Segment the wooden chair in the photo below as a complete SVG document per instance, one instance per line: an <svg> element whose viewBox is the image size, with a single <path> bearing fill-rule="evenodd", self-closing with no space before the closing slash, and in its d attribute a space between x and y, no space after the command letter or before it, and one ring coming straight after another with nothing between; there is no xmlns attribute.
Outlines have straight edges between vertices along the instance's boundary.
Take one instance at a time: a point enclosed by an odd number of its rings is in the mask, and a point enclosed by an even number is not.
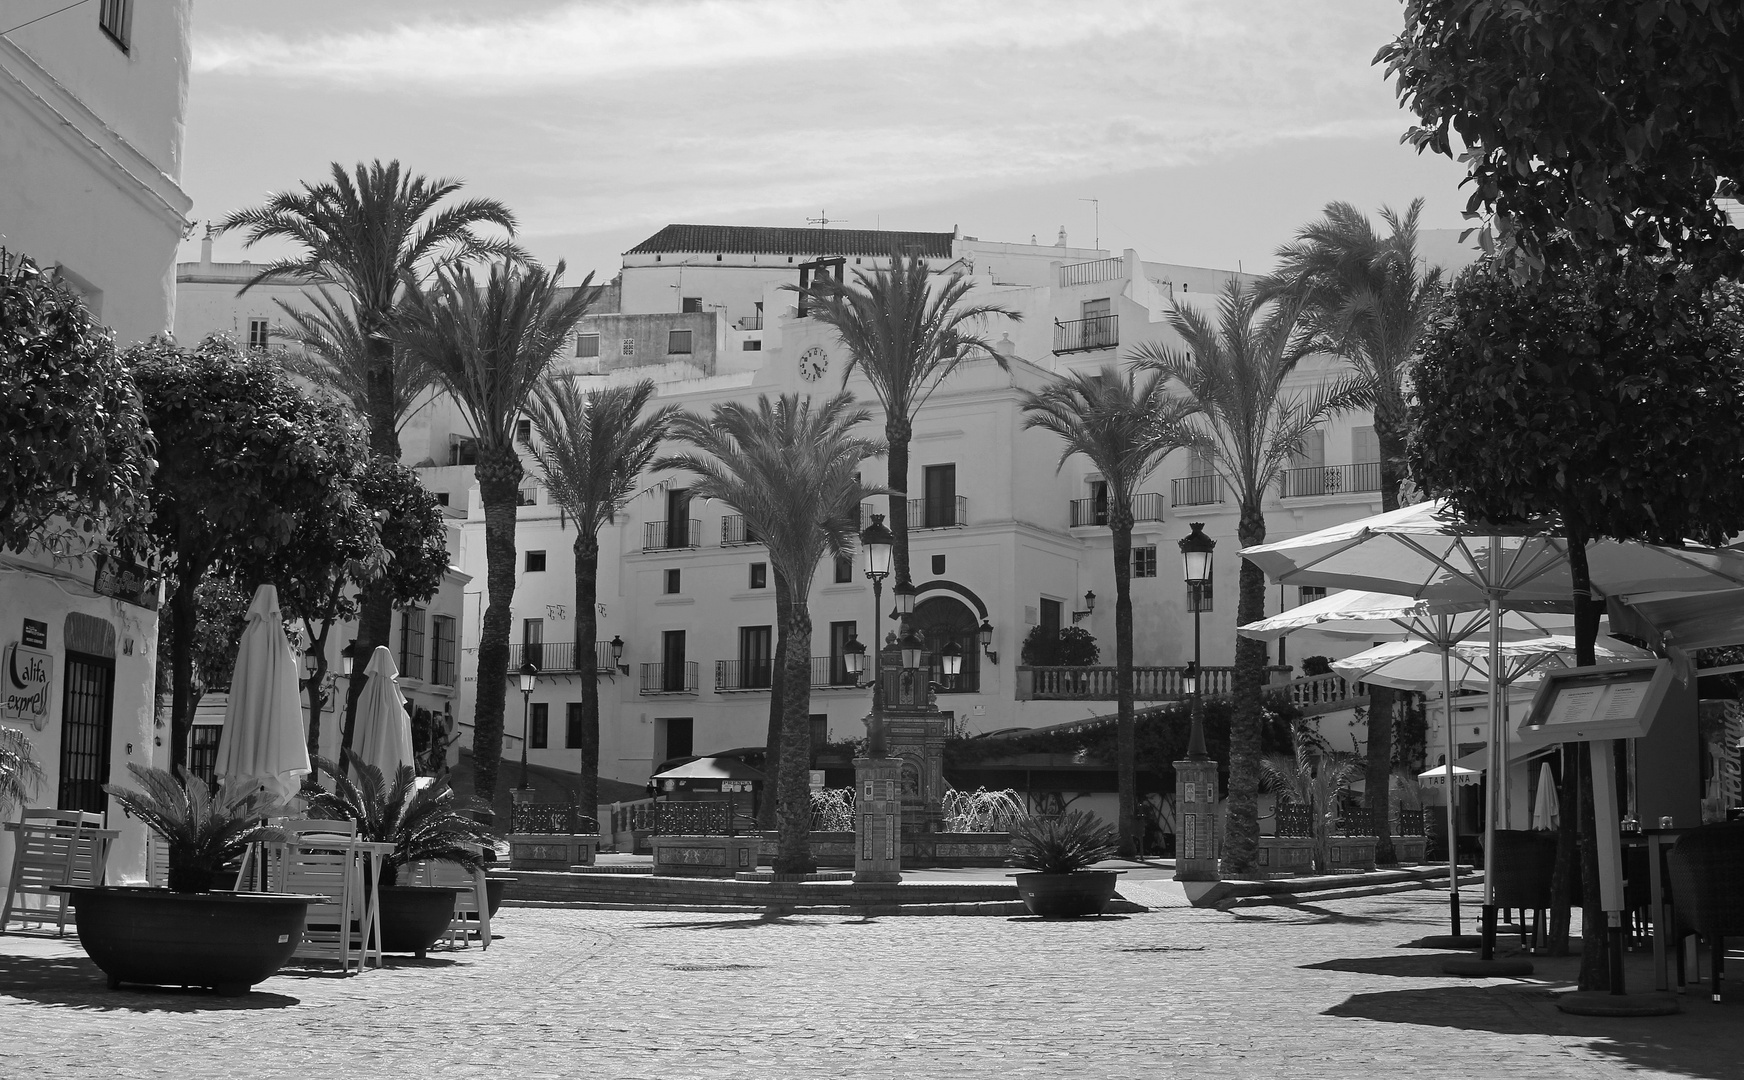
<svg viewBox="0 0 1744 1080"><path fill-rule="evenodd" d="M483 869L469 872L458 864L446 861L419 861L408 866L408 884L462 888L456 896L454 912L448 930L449 947L465 947L475 935L482 949L488 949L491 937L486 875Z"/></svg>
<svg viewBox="0 0 1744 1080"><path fill-rule="evenodd" d="M104 829L104 814L75 810L45 809L23 811L20 821L6 826L16 837L15 854L4 905L0 907L0 933L15 919L24 924L46 925L52 916L59 936L63 936L69 907L66 895L53 890L58 885L101 885L104 880L107 856L116 831Z"/></svg>
<svg viewBox="0 0 1744 1080"><path fill-rule="evenodd" d="M365 907L365 895L354 821L295 819L273 823L285 831L284 842L260 845L268 891L313 894L324 898L309 905L303 940L294 955L301 958L336 960L344 974L354 965L361 971L367 949L359 933ZM260 865L245 857L239 883L260 872Z"/></svg>

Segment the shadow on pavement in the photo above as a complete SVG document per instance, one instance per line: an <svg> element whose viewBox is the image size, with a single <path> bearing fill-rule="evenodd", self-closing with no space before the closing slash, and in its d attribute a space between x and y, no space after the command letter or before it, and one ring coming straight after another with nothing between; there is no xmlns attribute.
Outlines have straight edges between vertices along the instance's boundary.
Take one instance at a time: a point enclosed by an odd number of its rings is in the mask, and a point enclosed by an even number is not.
<svg viewBox="0 0 1744 1080"><path fill-rule="evenodd" d="M1124 921L1129 921L1130 916L1115 914L1101 914L1092 916L1066 917L1043 917L1031 915L1015 916L1008 917L1005 921L1015 923L1071 923L1094 924L1103 922Z"/></svg>
<svg viewBox="0 0 1744 1080"><path fill-rule="evenodd" d="M1443 966L1450 957L1447 953L1400 955L1380 957L1343 958L1300 966L1305 970L1325 970L1388 976L1422 978L1446 978Z"/></svg>
<svg viewBox="0 0 1744 1080"><path fill-rule="evenodd" d="M1744 1008L1735 1003L1716 1006L1691 994L1682 1001L1686 1012L1671 1016L1647 1018L1583 1017L1561 1013L1555 1006L1557 991L1536 984L1492 986L1465 985L1391 991L1354 995L1322 1015L1405 1024L1522 1035L1548 1035L1583 1039L1585 1048L1635 1069L1712 1080L1736 1080L1744 1054Z"/></svg>
<svg viewBox="0 0 1744 1080"><path fill-rule="evenodd" d="M0 955L0 995L56 1006L98 1011L189 1013L247 1011L283 1008L299 1004L299 998L259 991L236 997L222 997L209 990L125 985L121 990L108 990L106 976L86 958L51 958Z"/></svg>
<svg viewBox="0 0 1744 1080"><path fill-rule="evenodd" d="M1233 909L1229 913L1238 921L1280 921L1278 916L1313 915L1312 919L1286 918L1289 923L1301 925L1328 925L1335 924L1358 925L1369 925L1395 921L1390 918L1380 916L1354 915L1311 904L1288 901L1281 901L1276 903L1248 908Z"/></svg>

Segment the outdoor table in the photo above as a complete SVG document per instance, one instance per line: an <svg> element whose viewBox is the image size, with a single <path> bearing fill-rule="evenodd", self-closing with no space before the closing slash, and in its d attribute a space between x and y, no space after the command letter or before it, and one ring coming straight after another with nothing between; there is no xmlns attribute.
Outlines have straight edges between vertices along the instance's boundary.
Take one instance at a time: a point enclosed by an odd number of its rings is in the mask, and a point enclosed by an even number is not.
<svg viewBox="0 0 1744 1080"><path fill-rule="evenodd" d="M384 966L381 944L380 905L380 873L387 859L396 849L396 843L358 841L353 848L362 862L365 876L365 908L360 924L363 940L363 964L367 965L372 955L377 968Z"/></svg>
<svg viewBox="0 0 1744 1080"><path fill-rule="evenodd" d="M1671 846L1687 829L1647 828L1625 837L1626 843L1637 837L1644 837L1648 850L1651 914L1653 925L1653 949L1656 991L1666 991L1669 987L1668 964L1668 943L1672 918L1665 887L1665 856Z"/></svg>

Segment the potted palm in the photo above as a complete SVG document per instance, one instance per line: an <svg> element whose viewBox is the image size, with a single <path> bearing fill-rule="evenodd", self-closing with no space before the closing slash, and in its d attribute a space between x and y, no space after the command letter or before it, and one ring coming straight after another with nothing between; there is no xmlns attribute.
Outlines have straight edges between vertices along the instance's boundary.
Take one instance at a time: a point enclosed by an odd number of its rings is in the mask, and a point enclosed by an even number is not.
<svg viewBox="0 0 1744 1080"><path fill-rule="evenodd" d="M1113 857L1117 850L1116 832L1088 811L1075 810L1056 815L1033 815L1017 819L1011 824L1012 862L1030 872L1013 875L1020 894L1032 914L1045 918L1068 918L1099 914L1113 895L1119 871L1091 869L1096 863Z"/></svg>
<svg viewBox="0 0 1744 1080"><path fill-rule="evenodd" d="M242 994L283 967L301 943L310 895L236 892L219 888L226 864L238 859L250 842L274 839L277 832L261 823L284 812L276 795L247 784L211 788L196 775L180 779L165 770L128 765L139 791L110 784L104 788L123 808L164 840L168 856L168 888L125 886L61 886L76 910L80 944L107 976L111 990L125 983L211 987L226 995Z"/></svg>
<svg viewBox="0 0 1744 1080"><path fill-rule="evenodd" d="M472 807L459 804L446 780L417 777L412 766L403 766L390 784L377 766L353 762L354 779L341 771L330 759L319 759L317 767L334 781L334 791L321 791L309 798L309 813L315 817L356 821L360 840L396 845L384 862L379 886L383 951L412 952L421 957L451 923L457 888L446 886L412 886L399 883L401 870L416 862L449 861L473 872L484 865L479 846L494 842L489 831L466 814Z"/></svg>

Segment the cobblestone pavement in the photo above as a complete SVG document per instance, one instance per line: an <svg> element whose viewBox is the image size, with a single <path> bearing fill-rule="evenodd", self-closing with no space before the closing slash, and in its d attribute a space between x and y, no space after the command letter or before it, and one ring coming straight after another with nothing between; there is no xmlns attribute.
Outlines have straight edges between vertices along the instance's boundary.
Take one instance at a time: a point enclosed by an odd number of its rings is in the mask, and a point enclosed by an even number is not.
<svg viewBox="0 0 1744 1080"><path fill-rule="evenodd" d="M1450 979L1439 974L1443 954L1400 947L1421 934L1443 932L1445 894L1423 892L1229 913L1183 908L1084 922L942 917L865 919L513 908L500 914L493 948L440 951L346 979L313 970L288 970L238 1000L194 992L110 991L74 942L0 936L0 1078L217 1077L672 1077L1143 1077L1264 1078L1392 1076L1578 1078L1637 1076L1744 1077L1744 1000L1717 1006L1692 993L1683 1015L1661 1019L1589 1020L1557 1012L1552 997L1574 961L1541 962L1536 981Z"/></svg>

